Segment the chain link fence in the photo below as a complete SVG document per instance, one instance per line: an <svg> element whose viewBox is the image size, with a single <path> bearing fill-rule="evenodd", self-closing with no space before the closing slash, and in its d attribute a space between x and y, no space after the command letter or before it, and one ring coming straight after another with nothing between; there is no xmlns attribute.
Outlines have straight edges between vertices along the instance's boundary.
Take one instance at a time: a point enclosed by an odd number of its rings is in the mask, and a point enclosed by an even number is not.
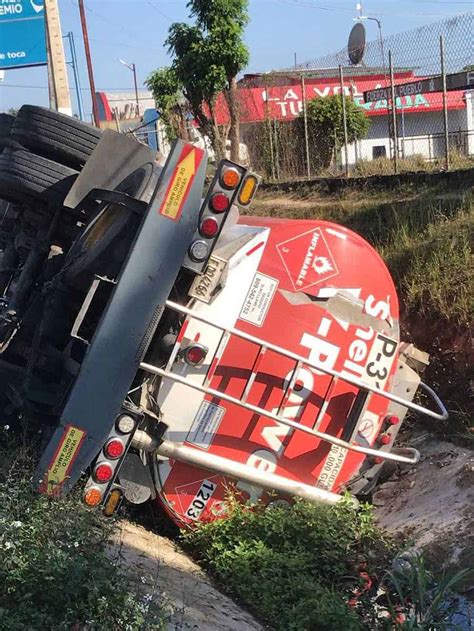
<svg viewBox="0 0 474 631"><path fill-rule="evenodd" d="M404 171L453 169L474 166L474 89L443 90L443 78L452 73L474 70L474 13L465 13L454 18L384 38L383 25L373 17L377 38L366 45L362 63L350 65L347 49L288 69L257 75L247 75L239 84L242 141L247 145L253 167L275 181L321 176L386 174ZM420 81L430 77L441 83L438 92L431 91L434 83L416 85L398 96L396 85ZM329 115L330 123L323 121L314 100L333 97ZM378 90L375 100L365 101L363 92ZM369 124L359 125L361 114Z"/></svg>

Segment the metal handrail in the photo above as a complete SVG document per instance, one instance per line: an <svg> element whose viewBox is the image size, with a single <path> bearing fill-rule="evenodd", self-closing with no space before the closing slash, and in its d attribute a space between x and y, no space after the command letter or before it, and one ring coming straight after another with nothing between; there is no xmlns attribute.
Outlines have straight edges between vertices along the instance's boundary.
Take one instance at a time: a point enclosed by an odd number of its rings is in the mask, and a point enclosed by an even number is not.
<svg viewBox="0 0 474 631"><path fill-rule="evenodd" d="M439 420L446 420L448 417L448 413L444 405L436 394L433 398L441 413L440 414L391 393L381 390L354 377L328 368L290 351L241 331L232 327L228 328L222 326L203 316L196 313L190 309L172 301L166 301L166 307L221 330L225 332L266 348L305 365L342 380L363 390L368 391L387 399L404 407ZM429 390L433 395L435 393L429 388ZM422 386L427 389L426 383Z"/></svg>
<svg viewBox="0 0 474 631"><path fill-rule="evenodd" d="M411 464L416 464L419 460L420 454L416 449L410 448L399 448L391 452L374 449L352 444L348 442L330 435L313 429L299 423L282 417L260 407L246 402L220 391L197 384L184 377L150 364L142 362L139 367L146 372L167 378L211 396L240 406L259 415L264 416L284 425L303 432L325 441L331 444L342 447L349 450L371 456L402 463Z"/></svg>

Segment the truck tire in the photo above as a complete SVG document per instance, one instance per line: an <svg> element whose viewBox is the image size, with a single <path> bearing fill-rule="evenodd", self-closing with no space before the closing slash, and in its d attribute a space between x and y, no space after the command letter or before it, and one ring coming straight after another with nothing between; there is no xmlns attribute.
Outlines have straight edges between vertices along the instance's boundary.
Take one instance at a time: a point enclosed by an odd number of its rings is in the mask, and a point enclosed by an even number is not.
<svg viewBox="0 0 474 631"><path fill-rule="evenodd" d="M30 105L24 105L19 110L11 132L12 137L24 146L42 156L56 161L67 166L78 169L83 166L95 148L100 139L102 134L100 130L74 118L42 107Z"/></svg>
<svg viewBox="0 0 474 631"><path fill-rule="evenodd" d="M34 199L61 204L79 173L75 170L34 154L26 150L14 150L7 147L0 155L0 198L15 202L30 201Z"/></svg>
<svg viewBox="0 0 474 631"><path fill-rule="evenodd" d="M9 137L11 129L15 121L15 117L11 115L4 113L0 113L0 138Z"/></svg>

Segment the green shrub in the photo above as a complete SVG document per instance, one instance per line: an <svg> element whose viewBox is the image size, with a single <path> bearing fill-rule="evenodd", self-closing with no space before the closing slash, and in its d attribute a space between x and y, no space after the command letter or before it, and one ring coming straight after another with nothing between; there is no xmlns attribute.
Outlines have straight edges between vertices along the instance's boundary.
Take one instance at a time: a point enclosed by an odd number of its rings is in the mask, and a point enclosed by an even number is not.
<svg viewBox="0 0 474 631"><path fill-rule="evenodd" d="M371 509L365 505L358 511L347 501L335 507L318 506L300 501L290 508L277 507L265 511L260 505L251 511L231 500L229 519L206 524L184 535L184 542L218 580L219 584L277 629L286 630L353 630L363 628L361 619L347 603L352 593L360 585L359 566L365 563L372 573L378 573L394 552L394 546L385 540L374 524Z"/></svg>
<svg viewBox="0 0 474 631"><path fill-rule="evenodd" d="M14 461L0 472L0 630L6 631L59 630L66 629L111 631L161 628L160 620L149 611L149 601L139 594L135 585L105 554L112 526L96 513L84 509L77 497L71 496L57 501L36 493L31 486L31 460L24 450L18 452L14 444L4 448L0 444L0 458L4 460L14 455Z"/></svg>

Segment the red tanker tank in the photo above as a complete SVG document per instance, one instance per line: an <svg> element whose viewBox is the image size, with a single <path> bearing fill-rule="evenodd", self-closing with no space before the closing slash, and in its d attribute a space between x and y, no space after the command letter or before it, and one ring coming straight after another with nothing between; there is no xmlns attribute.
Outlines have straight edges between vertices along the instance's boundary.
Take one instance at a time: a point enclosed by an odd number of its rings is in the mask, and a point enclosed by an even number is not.
<svg viewBox="0 0 474 631"><path fill-rule="evenodd" d="M176 362L171 370L202 386L239 400L245 407L175 382L163 382L159 400L170 440L270 473L317 488L339 493L358 473L365 460L365 467L374 465L372 457L345 448L255 412L252 406L263 409L283 419L363 447L374 446L392 402L359 388L350 380L359 380L381 391L390 391L397 366L399 341L398 300L393 281L382 259L368 243L349 229L323 221L284 220L246 217L233 229L232 241L238 238L243 245L229 257L226 285L211 304L191 303L192 313L217 323L220 329L188 316L182 328L176 346L194 343L206 351L205 361L196 367ZM244 499L268 501L276 497L256 486L172 459L158 459L159 500L179 524L211 519L225 512L225 496L230 487L238 489ZM272 345L299 356L322 368L306 365L278 352ZM249 337L243 338L221 331L233 327ZM252 340L253 336L266 343L263 348ZM325 374L324 369L340 375Z"/></svg>

